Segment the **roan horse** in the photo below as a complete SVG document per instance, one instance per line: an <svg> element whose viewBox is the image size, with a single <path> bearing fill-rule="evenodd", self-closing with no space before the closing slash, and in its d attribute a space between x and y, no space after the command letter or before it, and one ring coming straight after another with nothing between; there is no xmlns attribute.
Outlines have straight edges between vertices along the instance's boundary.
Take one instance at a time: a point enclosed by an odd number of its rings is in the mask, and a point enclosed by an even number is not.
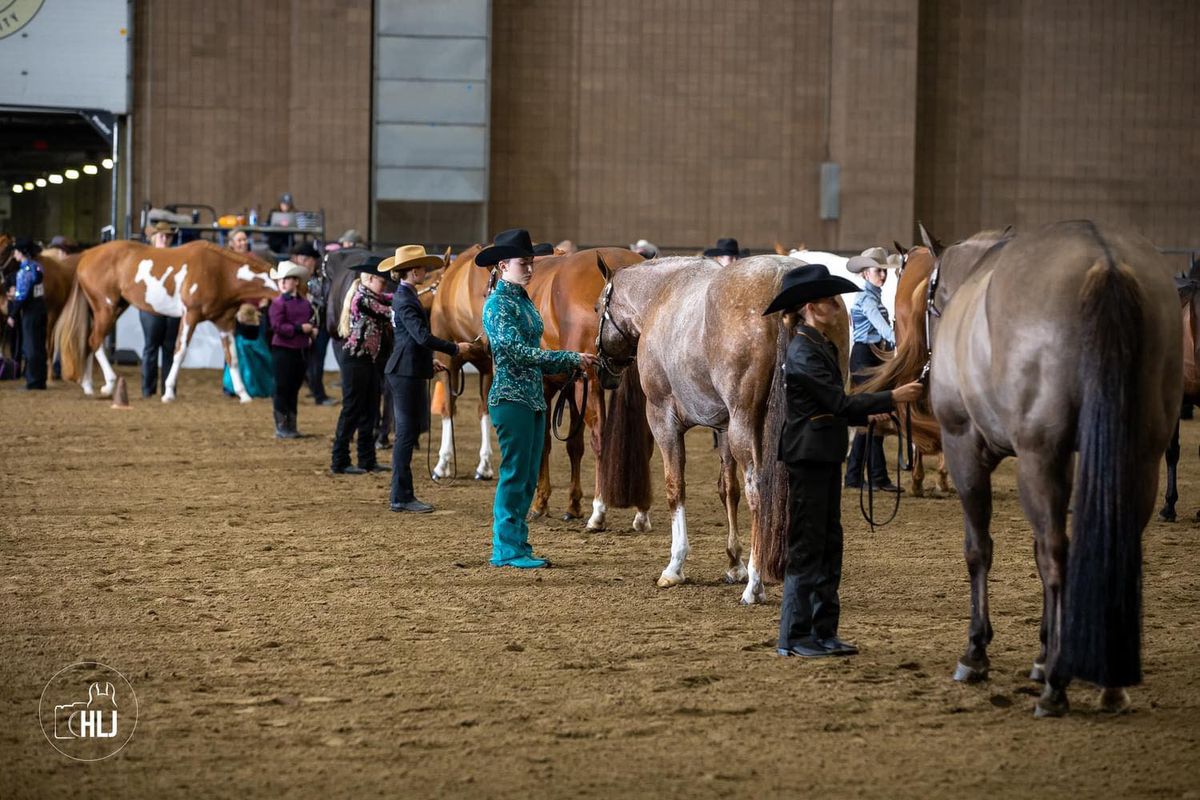
<svg viewBox="0 0 1200 800"><path fill-rule="evenodd" d="M1200 403L1200 322L1200 273L1200 265L1194 265L1186 278L1176 280L1182 319L1182 360L1183 402L1194 404ZM1179 423L1177 419L1170 443L1166 451L1167 471L1167 484L1163 507L1159 513L1159 518L1165 521L1177 521L1176 504L1178 500L1177 470L1180 454Z"/></svg>
<svg viewBox="0 0 1200 800"><path fill-rule="evenodd" d="M66 379L81 380L85 394L92 395L92 356L99 362L106 380L100 394L110 395L117 379L101 345L126 304L143 310L182 318L172 368L166 380L163 402L174 401L178 375L195 328L201 321L213 321L219 330L226 359L235 390L244 403L251 400L242 382L231 337L236 312L241 303L252 303L278 295L276 283L269 277L270 265L252 255L240 254L201 240L173 248L155 248L132 241L112 241L86 251L79 263L75 286L55 333Z"/></svg>
<svg viewBox="0 0 1200 800"><path fill-rule="evenodd" d="M1158 467L1178 414L1181 388L1180 318L1170 269L1151 244L1135 234L1082 221L1057 223L1020 236L981 233L942 252L931 279L931 401L965 517L964 549L971 586L971 619L967 646L954 675L963 682L987 678L992 630L988 612L987 577L992 561L991 474L1002 458L1017 455L1018 486L1023 507L1034 531L1036 560L1044 586L1041 648L1030 677L1046 682L1036 708L1037 716L1058 716L1068 711L1067 686L1073 676L1102 686L1101 707L1117 711L1129 703L1124 687L1141 681L1141 534L1152 513L1157 491ZM1068 542L1066 527L1069 504L1073 509L1073 532ZM893 372L896 384L917 377Z"/></svg>
<svg viewBox="0 0 1200 800"><path fill-rule="evenodd" d="M785 411L781 365L789 336L781 319L761 315L779 289L783 274L799 264L794 258L757 255L724 268L708 258L674 257L657 259L612 273L601 300L598 351L602 370L614 373L624 371L620 392L641 389L646 414L638 420L635 405L614 401L605 433L605 447L613 452L603 463L603 496L636 495L637 484L647 481L647 453L639 446L615 447L619 443L638 442L638 429L647 422L664 460L666 497L672 518L671 559L658 580L660 588L684 582L684 566L689 550L685 511L684 432L701 425L725 431L732 456L745 472L744 490L752 516L749 564L742 562L735 512L729 514L727 582L749 579L741 601L748 604L766 601L762 580L780 577L783 571L787 492L786 472L775 454ZM637 371L626 369L636 361Z"/></svg>

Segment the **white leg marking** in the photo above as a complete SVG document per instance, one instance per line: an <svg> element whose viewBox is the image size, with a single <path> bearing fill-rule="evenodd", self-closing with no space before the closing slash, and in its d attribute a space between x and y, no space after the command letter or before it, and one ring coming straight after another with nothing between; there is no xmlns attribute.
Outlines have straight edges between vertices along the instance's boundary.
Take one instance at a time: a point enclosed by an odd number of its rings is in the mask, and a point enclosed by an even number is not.
<svg viewBox="0 0 1200 800"><path fill-rule="evenodd" d="M105 383L100 390L102 396L110 396L114 389L117 376L114 370L108 360L102 345L95 353L95 358L100 366L105 378Z"/></svg>
<svg viewBox="0 0 1200 800"><path fill-rule="evenodd" d="M189 340L189 329L185 318L182 322L178 335L177 346L171 370L167 378L162 403L173 402L176 396L175 389L180 369L186 354Z"/></svg>
<svg viewBox="0 0 1200 800"><path fill-rule="evenodd" d="M747 585L741 598L741 603L747 605L765 603L767 598L765 590L757 566L754 552L751 548L747 569Z"/></svg>
<svg viewBox="0 0 1200 800"><path fill-rule="evenodd" d="M434 476L438 478L446 478L451 476L451 465L454 452L452 433L452 418L445 415L442 419L442 436L438 462L434 470Z"/></svg>
<svg viewBox="0 0 1200 800"><path fill-rule="evenodd" d="M493 478L494 474L491 462L493 453L490 434L491 430L490 416L486 413L480 417L481 440L481 447L479 452L480 460L477 470L478 475L485 478Z"/></svg>
<svg viewBox="0 0 1200 800"><path fill-rule="evenodd" d="M605 527L607 508L600 496L596 496L593 500L592 504L593 512L587 523L587 530L592 531L602 531Z"/></svg>
<svg viewBox="0 0 1200 800"><path fill-rule="evenodd" d="M683 567L690 550L688 541L686 520L684 504L678 505L672 518L672 536L671 559L667 567L663 571L657 583L659 587L665 588L683 583L686 579L684 574Z"/></svg>
<svg viewBox="0 0 1200 800"><path fill-rule="evenodd" d="M638 510L635 515L633 523L633 529L638 532L646 533L651 531L652 527L650 519L649 512Z"/></svg>
<svg viewBox="0 0 1200 800"><path fill-rule="evenodd" d="M236 343L233 336L224 332L220 332L221 339L228 345L228 358L231 380L235 392L239 397L241 403L252 403L252 398L247 391L239 369L239 362L236 347Z"/></svg>
<svg viewBox="0 0 1200 800"><path fill-rule="evenodd" d="M94 355L90 353L86 356L81 386L85 395L90 396L94 395L93 373L94 361Z"/></svg>

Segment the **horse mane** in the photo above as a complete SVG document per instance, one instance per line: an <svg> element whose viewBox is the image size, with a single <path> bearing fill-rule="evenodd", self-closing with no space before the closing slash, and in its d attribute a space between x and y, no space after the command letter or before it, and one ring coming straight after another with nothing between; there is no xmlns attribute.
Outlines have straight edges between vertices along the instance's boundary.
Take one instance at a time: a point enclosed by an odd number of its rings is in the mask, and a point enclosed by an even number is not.
<svg viewBox="0 0 1200 800"><path fill-rule="evenodd" d="M928 352L924 322L928 282L928 278L920 281L913 291L911 309L911 335L898 337L896 349L881 366L864 370L870 377L855 389L856 393L884 391L914 381L919 377L928 358ZM915 404L916 409L927 410L922 405L928 402L924 398Z"/></svg>

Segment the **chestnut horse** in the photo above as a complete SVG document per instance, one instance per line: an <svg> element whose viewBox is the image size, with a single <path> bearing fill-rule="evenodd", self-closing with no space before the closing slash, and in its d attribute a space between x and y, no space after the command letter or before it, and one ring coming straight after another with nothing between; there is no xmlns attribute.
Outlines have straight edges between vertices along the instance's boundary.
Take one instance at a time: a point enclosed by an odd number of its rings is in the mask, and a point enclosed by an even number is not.
<svg viewBox="0 0 1200 800"><path fill-rule="evenodd" d="M928 247L916 246L906 253L898 280L895 305L895 320L896 350L883 354L884 364L872 370L872 377L853 391L858 392L872 392L897 387L896 375L919 374L927 360L928 350L926 342L925 321L927 285L933 270L934 260ZM905 421L905 410L911 413L911 432L914 449L912 469L912 494L917 497L924 497L924 456L941 454L942 450L940 427L934 418L927 397L913 404L899 404L899 418ZM938 469L938 489L948 495L952 490L948 484L944 455Z"/></svg>
<svg viewBox="0 0 1200 800"><path fill-rule="evenodd" d="M54 328L65 306L71 291L77 265L81 257L79 253L67 254L57 249L46 248L38 255L37 260L43 266L44 299L47 307L47 354L54 354ZM7 234L0 233L0 273L6 276L18 266L12 254L14 239ZM0 294L0 314L7 315L8 302L6 294Z"/></svg>
<svg viewBox="0 0 1200 800"><path fill-rule="evenodd" d="M991 637L987 585L992 560L991 473L1004 457L1017 456L1018 487L1023 508L1033 527L1036 560L1043 583L1042 647L1030 676L1045 682L1035 713L1054 717L1068 711L1067 686L1073 677L1100 684L1103 708L1116 711L1129 702L1124 688L1141 680L1142 532L1154 510L1160 462L1180 410L1182 329L1171 269L1154 247L1136 234L1083 221L1055 223L1026 234L981 233L940 253L931 278L931 404L942 431L943 447L965 513L964 549L971 586L971 617L967 646L954 674L958 681L984 680L988 675ZM1066 520L1071 506L1073 530L1068 541ZM927 247L938 254L922 227Z"/></svg>
<svg viewBox="0 0 1200 800"><path fill-rule="evenodd" d="M85 394L92 395L92 358L99 362L106 380L100 394L111 395L117 376L107 359L102 344L126 304L161 315L180 317L182 321L171 370L166 380L163 402L173 401L179 372L196 326L203 321L213 321L220 331L226 362L236 391L243 403L252 401L241 380L231 336L237 309L243 303L253 303L278 295L277 283L269 277L270 264L250 254L240 254L205 241L195 241L175 248L156 248L130 241L113 241L87 250L80 261L75 283L65 312L55 330L65 379L80 380Z"/></svg>
<svg viewBox="0 0 1200 800"><path fill-rule="evenodd" d="M1194 270L1185 278L1175 279L1181 308L1183 361L1182 365L1183 403L1200 404L1200 369L1197 365L1200 360L1200 282ZM1178 499L1177 468L1180 455L1179 424L1177 419L1171 440L1166 452L1167 470L1167 484L1163 507L1159 513L1160 520L1172 522L1177 520L1176 505ZM1200 511L1196 516L1200 520Z"/></svg>
<svg viewBox="0 0 1200 800"><path fill-rule="evenodd" d="M647 423L664 459L666 497L672 518L671 559L657 581L661 588L685 582L684 565L690 550L685 516L684 433L692 427L703 426L724 430L732 458L744 469L744 489L752 516L749 560L742 561L735 514L729 514L727 582L748 578L741 602L748 604L766 601L762 578L777 578L784 572L787 475L775 452L785 412L782 365L790 333L779 316L763 317L762 312L777 293L784 274L798 265L794 258L756 255L724 268L708 258L663 257L611 273L601 300L598 347L602 370L621 375L622 390L639 394L646 413L639 419L632 411L638 404L614 403L605 433L605 447L637 438L639 429ZM647 456L638 446L621 449L627 458L607 458L602 464L602 495L609 497L638 491L621 483L645 481Z"/></svg>

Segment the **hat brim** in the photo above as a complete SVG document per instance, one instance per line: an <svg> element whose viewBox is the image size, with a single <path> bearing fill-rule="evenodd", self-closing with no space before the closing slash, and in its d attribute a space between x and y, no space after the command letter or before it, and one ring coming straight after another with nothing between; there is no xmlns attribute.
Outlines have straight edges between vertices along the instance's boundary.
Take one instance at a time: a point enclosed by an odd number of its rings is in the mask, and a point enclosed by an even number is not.
<svg viewBox="0 0 1200 800"><path fill-rule="evenodd" d="M801 306L809 302L820 299L860 291L859 287L849 280L838 276L831 276L787 288L779 293L763 313L763 317L783 310Z"/></svg>
<svg viewBox="0 0 1200 800"><path fill-rule="evenodd" d="M381 270L380 266L385 259L377 256L371 256L364 260L347 267L348 270L352 271L370 273L379 273L388 271L390 270Z"/></svg>
<svg viewBox="0 0 1200 800"><path fill-rule="evenodd" d="M432 255L428 255L397 263L394 255L378 262L377 272L388 272L392 271L405 272L415 268L423 267L428 268L437 268L442 266L444 262L440 256Z"/></svg>
<svg viewBox="0 0 1200 800"><path fill-rule="evenodd" d="M882 264L872 258L864 256L853 256L846 261L846 269L853 274L860 274L866 270L871 268L886 269L898 269L899 264L887 263Z"/></svg>
<svg viewBox="0 0 1200 800"><path fill-rule="evenodd" d="M713 258L721 256L725 256L738 257L738 252L724 249L715 248L711 248L703 251L703 256L707 258Z"/></svg>
<svg viewBox="0 0 1200 800"><path fill-rule="evenodd" d="M514 258L531 258L536 255L531 251L526 251L518 247L510 245L492 245L483 249L474 257L475 266L486 267L494 266L501 261Z"/></svg>

